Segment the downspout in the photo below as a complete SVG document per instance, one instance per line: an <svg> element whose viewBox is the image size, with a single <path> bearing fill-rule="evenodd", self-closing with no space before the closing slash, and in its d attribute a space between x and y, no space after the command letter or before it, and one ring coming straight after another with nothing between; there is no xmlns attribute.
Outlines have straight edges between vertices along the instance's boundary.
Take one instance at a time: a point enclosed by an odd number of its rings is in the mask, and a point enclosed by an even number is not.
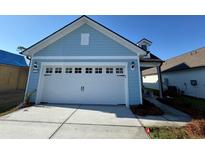
<svg viewBox="0 0 205 154"><path fill-rule="evenodd" d="M161 62L161 63L158 67L157 65L157 70L159 82L160 98L163 98L163 85L162 81L161 68L163 62Z"/></svg>

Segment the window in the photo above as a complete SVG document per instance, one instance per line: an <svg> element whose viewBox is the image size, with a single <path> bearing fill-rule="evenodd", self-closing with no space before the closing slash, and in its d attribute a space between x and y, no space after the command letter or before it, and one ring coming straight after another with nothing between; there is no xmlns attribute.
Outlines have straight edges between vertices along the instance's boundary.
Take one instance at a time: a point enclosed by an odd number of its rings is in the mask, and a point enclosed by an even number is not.
<svg viewBox="0 0 205 154"><path fill-rule="evenodd" d="M44 73L51 74L53 70L53 69L54 68L46 68L46 72Z"/></svg>
<svg viewBox="0 0 205 154"><path fill-rule="evenodd" d="M95 73L97 74L101 74L102 72L102 68L95 68Z"/></svg>
<svg viewBox="0 0 205 154"><path fill-rule="evenodd" d="M86 73L92 73L92 68L86 68L85 74Z"/></svg>
<svg viewBox="0 0 205 154"><path fill-rule="evenodd" d="M55 68L55 73L62 73L62 68Z"/></svg>
<svg viewBox="0 0 205 154"><path fill-rule="evenodd" d="M82 72L82 68L75 68L75 73L81 73Z"/></svg>
<svg viewBox="0 0 205 154"><path fill-rule="evenodd" d="M88 33L82 33L81 36L81 45L89 45L89 38L90 34Z"/></svg>
<svg viewBox="0 0 205 154"><path fill-rule="evenodd" d="M72 73L72 68L66 68L65 71L65 73Z"/></svg>
<svg viewBox="0 0 205 154"><path fill-rule="evenodd" d="M123 68L116 68L116 74L123 74Z"/></svg>
<svg viewBox="0 0 205 154"><path fill-rule="evenodd" d="M106 68L106 73L109 74L113 73L113 68Z"/></svg>

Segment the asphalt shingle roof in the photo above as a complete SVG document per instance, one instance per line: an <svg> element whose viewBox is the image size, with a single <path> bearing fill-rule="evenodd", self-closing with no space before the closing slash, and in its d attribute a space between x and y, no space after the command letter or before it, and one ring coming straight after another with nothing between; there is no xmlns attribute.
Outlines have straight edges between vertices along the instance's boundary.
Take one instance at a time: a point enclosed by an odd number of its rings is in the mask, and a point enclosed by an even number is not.
<svg viewBox="0 0 205 154"><path fill-rule="evenodd" d="M2 64L13 65L23 67L27 66L27 64L24 57L16 54L11 53L6 51L0 50L0 64Z"/></svg>
<svg viewBox="0 0 205 154"><path fill-rule="evenodd" d="M176 57L171 58L167 60L162 64L161 69L162 72L166 72L177 71L186 69L190 69L194 68L203 67L205 66L205 47L204 47L186 53ZM143 75L147 75L156 74L157 72L156 68L152 68L150 69L145 70L141 73L143 73Z"/></svg>

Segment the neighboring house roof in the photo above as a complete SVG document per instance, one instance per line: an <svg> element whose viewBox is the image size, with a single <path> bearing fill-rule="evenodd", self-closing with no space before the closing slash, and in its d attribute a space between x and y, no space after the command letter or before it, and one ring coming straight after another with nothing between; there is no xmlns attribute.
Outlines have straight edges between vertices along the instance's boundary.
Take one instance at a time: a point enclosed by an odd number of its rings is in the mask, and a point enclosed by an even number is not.
<svg viewBox="0 0 205 154"><path fill-rule="evenodd" d="M187 69L191 69L200 67L204 67L205 65L205 46L204 48L200 48L189 52L176 57L171 58L167 60L162 64L161 68L161 72L167 72L183 70ZM157 72L156 68L152 68L143 71L143 75L147 75L156 74Z"/></svg>
<svg viewBox="0 0 205 154"><path fill-rule="evenodd" d="M22 67L27 66L26 62L23 56L22 56L5 51L1 50L0 51L0 64L4 64L11 65L20 66Z"/></svg>
<svg viewBox="0 0 205 154"><path fill-rule="evenodd" d="M97 22L90 18L84 15L67 25L57 31L45 38L28 48L22 52L20 53L29 56L31 56L42 49L53 43L71 32L78 28L84 24L87 24L92 27L101 32L115 41L129 49L135 53L143 56L147 54L147 52L136 44L127 39L113 31Z"/></svg>

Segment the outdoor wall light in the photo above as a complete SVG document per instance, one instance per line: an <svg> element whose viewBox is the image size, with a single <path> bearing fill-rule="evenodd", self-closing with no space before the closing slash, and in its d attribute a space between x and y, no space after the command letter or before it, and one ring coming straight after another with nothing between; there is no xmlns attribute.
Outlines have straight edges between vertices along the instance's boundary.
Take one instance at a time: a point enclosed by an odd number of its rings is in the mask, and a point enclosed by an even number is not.
<svg viewBox="0 0 205 154"><path fill-rule="evenodd" d="M134 70L135 68L135 62L133 60L131 63L131 70Z"/></svg>
<svg viewBox="0 0 205 154"><path fill-rule="evenodd" d="M38 66L37 62L34 62L33 67L33 72L38 72Z"/></svg>

